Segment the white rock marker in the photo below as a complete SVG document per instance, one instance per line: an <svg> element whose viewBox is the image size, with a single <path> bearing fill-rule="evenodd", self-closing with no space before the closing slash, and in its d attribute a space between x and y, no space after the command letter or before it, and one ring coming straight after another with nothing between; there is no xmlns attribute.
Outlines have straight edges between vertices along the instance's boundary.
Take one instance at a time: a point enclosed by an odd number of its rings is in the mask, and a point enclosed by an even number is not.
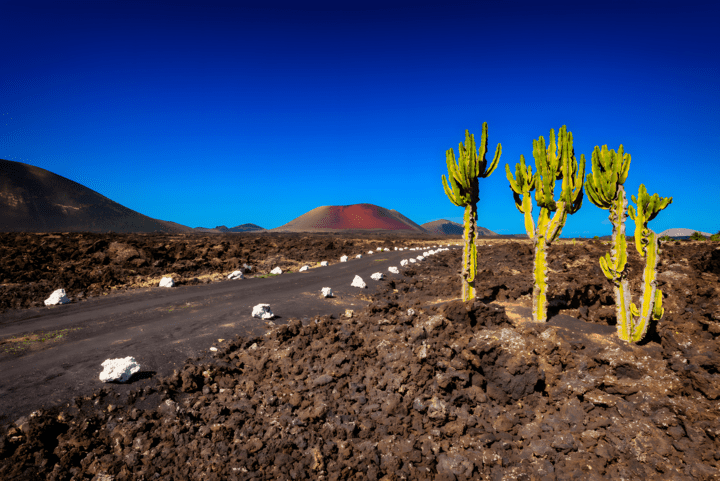
<svg viewBox="0 0 720 481"><path fill-rule="evenodd" d="M373 251L371 250L367 252L369 253L367 254L373 254Z"/></svg>
<svg viewBox="0 0 720 481"><path fill-rule="evenodd" d="M416 263L417 261L417 260L412 258L408 260L410 261L408 262L412 263Z"/></svg>
<svg viewBox="0 0 720 481"><path fill-rule="evenodd" d="M70 299L66 295L65 289L58 289L51 294L49 298L44 301L45 306L63 304L69 303Z"/></svg>
<svg viewBox="0 0 720 481"><path fill-rule="evenodd" d="M228 279L235 280L240 279L244 279L244 276L242 272L243 271L237 270L228 275Z"/></svg>
<svg viewBox="0 0 720 481"><path fill-rule="evenodd" d="M379 272L377 272L373 274L372 273L371 278L374 280L378 281L384 279L384 274Z"/></svg>
<svg viewBox="0 0 720 481"><path fill-rule="evenodd" d="M394 250L397 251L398 249L397 245L396 247L395 245Z"/></svg>
<svg viewBox="0 0 720 481"><path fill-rule="evenodd" d="M304 266L299 269L299 273L300 272L308 271L309 270L309 266L307 265Z"/></svg>
<svg viewBox="0 0 720 481"><path fill-rule="evenodd" d="M125 358L110 359L106 360L102 363L103 371L100 373L99 378L102 382L111 382L115 381L120 382L127 382L133 374L140 370L140 366L133 357L129 356Z"/></svg>
<svg viewBox="0 0 720 481"><path fill-rule="evenodd" d="M410 262L406 259L402 259L400 263L403 267L408 265L409 263Z"/></svg>
<svg viewBox="0 0 720 481"><path fill-rule="evenodd" d="M340 262L347 262L348 258L348 257L349 256L345 255L340 258Z"/></svg>
<svg viewBox="0 0 720 481"><path fill-rule="evenodd" d="M270 304L259 304L255 306L254 305L252 313L252 317L264 319L272 319L274 316L270 309Z"/></svg>
<svg viewBox="0 0 720 481"><path fill-rule="evenodd" d="M332 289L329 287L326 287L322 288L322 293L325 298L332 297L333 297Z"/></svg>
<svg viewBox="0 0 720 481"><path fill-rule="evenodd" d="M419 261L423 261L425 258L425 257L421 255L416 258L418 262Z"/></svg>
<svg viewBox="0 0 720 481"><path fill-rule="evenodd" d="M355 257L359 259L362 258L362 254L359 254Z"/></svg>
<svg viewBox="0 0 720 481"><path fill-rule="evenodd" d="M366 288L367 286L363 280L360 276L356 275L353 280L351 286L353 287Z"/></svg>
<svg viewBox="0 0 720 481"><path fill-rule="evenodd" d="M387 252L387 251L391 251L389 250L391 249L387 248L382 249Z"/></svg>
<svg viewBox="0 0 720 481"><path fill-rule="evenodd" d="M394 274L399 274L399 269L395 266L391 266L388 268L389 272L390 272Z"/></svg>
<svg viewBox="0 0 720 481"><path fill-rule="evenodd" d="M174 281L171 277L163 277L159 283L159 287L168 287L170 288L175 286L175 282Z"/></svg>
<svg viewBox="0 0 720 481"><path fill-rule="evenodd" d="M322 266L327 266L329 265L328 261L323 261L319 264Z"/></svg>
<svg viewBox="0 0 720 481"><path fill-rule="evenodd" d="M283 271L282 270L280 267L277 267L270 271L271 274L282 274Z"/></svg>

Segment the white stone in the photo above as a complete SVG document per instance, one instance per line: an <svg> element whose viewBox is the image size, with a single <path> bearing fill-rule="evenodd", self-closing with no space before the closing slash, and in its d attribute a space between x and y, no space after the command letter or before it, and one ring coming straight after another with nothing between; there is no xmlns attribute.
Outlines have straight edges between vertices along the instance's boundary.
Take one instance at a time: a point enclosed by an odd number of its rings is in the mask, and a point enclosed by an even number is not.
<svg viewBox="0 0 720 481"><path fill-rule="evenodd" d="M361 256L363 255L359 254L355 257L359 259L363 257Z"/></svg>
<svg viewBox="0 0 720 481"><path fill-rule="evenodd" d="M382 249L387 252L387 251L391 251L389 250L391 249L387 248Z"/></svg>
<svg viewBox="0 0 720 481"><path fill-rule="evenodd" d="M340 262L347 262L348 258L348 257L349 256L345 255L341 257Z"/></svg>
<svg viewBox="0 0 720 481"><path fill-rule="evenodd" d="M425 257L421 255L416 258L419 261L421 261L425 259Z"/></svg>
<svg viewBox="0 0 720 481"><path fill-rule="evenodd" d="M372 273L371 278L374 280L378 281L384 279L384 274L380 273L381 272L377 272L373 274Z"/></svg>
<svg viewBox="0 0 720 481"><path fill-rule="evenodd" d="M215 352L219 350L215 347L210 347L209 350Z"/></svg>
<svg viewBox="0 0 720 481"><path fill-rule="evenodd" d="M159 287L166 287L170 288L175 286L174 280L170 277L163 277L159 283Z"/></svg>
<svg viewBox="0 0 720 481"><path fill-rule="evenodd" d="M282 274L283 271L282 270L280 267L277 267L270 271L271 274L275 274L277 275Z"/></svg>
<svg viewBox="0 0 720 481"><path fill-rule="evenodd" d="M403 267L408 265L409 261L406 259L401 260L401 263L400 263Z"/></svg>
<svg viewBox="0 0 720 481"><path fill-rule="evenodd" d="M410 261L408 262L412 263L416 263L417 261L417 260L412 258L408 260Z"/></svg>
<svg viewBox="0 0 720 481"><path fill-rule="evenodd" d="M367 252L369 253L367 254L373 254L373 251L371 250Z"/></svg>
<svg viewBox="0 0 720 481"><path fill-rule="evenodd" d="M270 304L259 304L255 306L254 305L252 313L252 317L264 319L272 319L274 316L270 309Z"/></svg>
<svg viewBox="0 0 720 481"><path fill-rule="evenodd" d="M398 249L398 247L394 247L394 250L397 251Z"/></svg>
<svg viewBox="0 0 720 481"><path fill-rule="evenodd" d="M322 287L322 292L323 296L327 298L329 297L333 297L332 289L329 287L324 287L323 289Z"/></svg>
<svg viewBox="0 0 720 481"><path fill-rule="evenodd" d="M360 276L356 275L353 280L351 286L353 287L366 288L367 286L363 280Z"/></svg>
<svg viewBox="0 0 720 481"><path fill-rule="evenodd" d="M394 274L399 274L399 272L398 268L394 266L391 266L388 268L389 272L390 272Z"/></svg>
<svg viewBox="0 0 720 481"><path fill-rule="evenodd" d="M100 373L99 378L102 382L111 382L115 381L120 382L125 382L129 380L132 375L140 370L140 366L133 357L129 356L125 358L107 359L102 363L103 371Z"/></svg>
<svg viewBox="0 0 720 481"><path fill-rule="evenodd" d="M319 264L322 266L327 266L329 265L328 261L323 261Z"/></svg>
<svg viewBox="0 0 720 481"><path fill-rule="evenodd" d="M235 271L233 271L229 276L228 274L228 279L235 280L240 279L244 279L243 271L237 270Z"/></svg>
<svg viewBox="0 0 720 481"><path fill-rule="evenodd" d="M58 289L51 294L49 298L44 301L45 306L63 304L69 303L70 299L66 295L65 289Z"/></svg>
<svg viewBox="0 0 720 481"><path fill-rule="evenodd" d="M308 271L309 270L309 266L307 265L304 266L299 269L299 273L300 272Z"/></svg>

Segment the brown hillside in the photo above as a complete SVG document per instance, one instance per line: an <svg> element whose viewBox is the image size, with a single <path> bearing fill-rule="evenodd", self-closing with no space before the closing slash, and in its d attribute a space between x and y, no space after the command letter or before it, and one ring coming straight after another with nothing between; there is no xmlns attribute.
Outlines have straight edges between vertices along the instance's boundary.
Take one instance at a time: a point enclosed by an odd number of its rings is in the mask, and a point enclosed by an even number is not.
<svg viewBox="0 0 720 481"><path fill-rule="evenodd" d="M443 235L463 235L464 226L461 224L444 219L442 219L422 224L422 227L432 234ZM485 228L478 226L478 236L496 236L497 234Z"/></svg>
<svg viewBox="0 0 720 481"><path fill-rule="evenodd" d="M314 209L282 226L270 230L278 232L327 232L365 230L380 231L413 232L428 233L425 229L393 209L389 210L372 204L355 204L346 206L322 206Z"/></svg>
<svg viewBox="0 0 720 481"><path fill-rule="evenodd" d="M130 233L155 232L180 233L193 232L192 228L175 223L151 218L123 206L82 185L44 169L23 163L0 159L0 232L107 232Z"/></svg>

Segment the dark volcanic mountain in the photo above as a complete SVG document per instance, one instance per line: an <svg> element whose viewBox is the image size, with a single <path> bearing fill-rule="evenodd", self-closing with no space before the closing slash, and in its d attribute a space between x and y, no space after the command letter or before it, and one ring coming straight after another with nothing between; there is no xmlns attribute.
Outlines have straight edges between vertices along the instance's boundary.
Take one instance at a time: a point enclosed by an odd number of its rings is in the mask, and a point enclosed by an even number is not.
<svg viewBox="0 0 720 481"><path fill-rule="evenodd" d="M413 232L428 233L425 229L398 212L394 210L390 210L371 204L355 204L346 206L324 206L318 207L277 228L270 230L278 232L329 232L361 230L366 231L382 231Z"/></svg>
<svg viewBox="0 0 720 481"><path fill-rule="evenodd" d="M175 223L151 218L123 206L80 184L41 168L23 163L0 159L0 232L107 232L130 233L155 232L180 233L193 232L192 228Z"/></svg>
<svg viewBox="0 0 720 481"><path fill-rule="evenodd" d="M232 228L228 228L224 225L213 228L209 228L197 227L192 230L197 232L208 233L227 233L250 232L255 232L264 231L267 230L257 225L251 223L247 223Z"/></svg>
<svg viewBox="0 0 720 481"><path fill-rule="evenodd" d="M442 219L422 224L422 227L432 234L445 235L463 235L464 226L461 224L444 219ZM478 236L495 236L497 234L485 228L478 226Z"/></svg>

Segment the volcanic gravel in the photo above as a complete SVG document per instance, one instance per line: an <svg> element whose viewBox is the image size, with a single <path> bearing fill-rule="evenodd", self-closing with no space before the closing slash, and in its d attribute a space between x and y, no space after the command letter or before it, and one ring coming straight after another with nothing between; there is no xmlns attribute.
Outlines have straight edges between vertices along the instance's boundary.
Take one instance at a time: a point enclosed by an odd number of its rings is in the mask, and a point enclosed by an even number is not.
<svg viewBox="0 0 720 481"><path fill-rule="evenodd" d="M549 249L549 296L553 318L541 325L516 314L531 306L532 249L527 242L485 241L479 252L478 298L465 304L459 300L460 252L442 252L402 270L403 278L387 279L368 307L349 318L320 317L305 323L294 318L260 338L232 340L211 356L189 359L183 368L152 386L121 399L108 388L51 409L34 412L5 427L0 440L0 479L93 479L97 480L158 479L258 480L263 479L491 479L556 480L575 479L718 479L720 475L720 309L718 305L720 250L711 242L663 243L658 278L664 297L665 316L639 345L624 344L614 333L611 286L598 267L598 258L611 248L599 241L556 244ZM631 283L637 299L642 271L641 259L630 250Z"/></svg>

